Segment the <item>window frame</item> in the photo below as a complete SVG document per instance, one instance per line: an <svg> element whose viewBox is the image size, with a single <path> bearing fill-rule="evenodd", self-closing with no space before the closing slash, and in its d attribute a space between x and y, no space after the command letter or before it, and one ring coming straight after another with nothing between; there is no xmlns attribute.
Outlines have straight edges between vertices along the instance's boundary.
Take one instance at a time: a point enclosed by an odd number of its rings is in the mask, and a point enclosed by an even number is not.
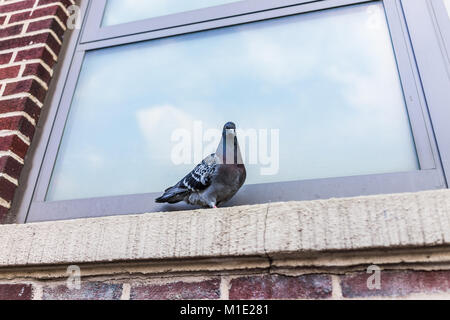
<svg viewBox="0 0 450 320"><path fill-rule="evenodd" d="M366 0L319 0L315 1L297 0L261 0L255 3L251 0L234 3L109 27L100 27L100 18L103 14L106 0L85 0L81 2L84 21L81 30L74 30L61 57L63 61L46 103L49 107L48 114L41 120L43 124L33 151L33 164L27 175L23 192L17 208L18 223L143 213L161 211L190 210L194 207L182 204L174 205L155 204L154 200L160 193L128 195L99 198L46 202L45 199L71 103L86 51L131 43L174 36L228 26L356 4L373 2ZM295 200L307 200L417 191L447 188L446 174L450 174L450 130L441 117L450 115L444 106L444 101L450 101L450 94L446 88L450 88L450 81L438 83L428 77L438 76L442 80L442 71L438 62L431 68L423 63L424 57L418 55L417 48L432 48L431 55L436 56L443 53L436 48L433 38L412 33L411 29L423 28L429 31L433 21L432 17L423 13L425 8L430 13L431 4L427 0L422 3L400 0L381 0L384 5L404 94L420 166L420 170L403 172L296 181L245 186L227 206ZM200 21L208 12L212 13L206 20ZM236 15L236 10L243 10L244 14ZM183 21L182 26L179 22L170 25L174 21ZM425 18L416 15L419 11Z"/></svg>
<svg viewBox="0 0 450 320"><path fill-rule="evenodd" d="M81 39L81 43L85 43L108 39L111 39L132 34L136 34L169 29L175 27L185 26L207 21L211 21L244 15L257 12L261 12L278 8L282 8L301 4L305 5L310 4L320 10L322 0L271 0L241 1L233 2L226 4L171 14L110 26L102 26L102 22L106 7L107 0L98 0L91 3L91 16L86 22L86 32L84 32ZM355 2L368 2L368 0L355 0ZM348 2L345 0L338 1L342 3Z"/></svg>

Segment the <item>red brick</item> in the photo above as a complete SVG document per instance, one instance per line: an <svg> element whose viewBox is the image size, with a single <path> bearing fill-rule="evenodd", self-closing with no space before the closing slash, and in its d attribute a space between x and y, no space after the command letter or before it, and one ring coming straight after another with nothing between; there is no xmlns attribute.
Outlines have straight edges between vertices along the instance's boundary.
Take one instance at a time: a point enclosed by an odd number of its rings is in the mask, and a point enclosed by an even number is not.
<svg viewBox="0 0 450 320"><path fill-rule="evenodd" d="M121 296L122 292L122 285L118 284L109 284L97 282L82 282L80 290L72 289L74 290L69 289L65 284L54 287L50 287L48 286L43 288L43 299L46 300L119 300Z"/></svg>
<svg viewBox="0 0 450 320"><path fill-rule="evenodd" d="M3 177L0 177L0 198L3 198L4 200L9 202L13 200L14 194L16 187L16 185L11 182Z"/></svg>
<svg viewBox="0 0 450 320"><path fill-rule="evenodd" d="M49 72L39 63L32 63L34 64L30 64L26 65L23 75L24 76L34 75L41 79L42 80L48 85L51 79L51 76Z"/></svg>
<svg viewBox="0 0 450 320"><path fill-rule="evenodd" d="M24 135L31 139L33 137L35 130L35 128L25 117L21 116L12 116L14 117L10 117L0 118L0 130L18 130Z"/></svg>
<svg viewBox="0 0 450 320"><path fill-rule="evenodd" d="M21 22L22 21L39 18L39 17L52 16L56 16L64 23L65 23L67 19L67 15L60 6L54 5L56 6L51 6L34 10L33 12L29 11L19 13L11 16L9 23Z"/></svg>
<svg viewBox="0 0 450 320"><path fill-rule="evenodd" d="M4 13L16 11L31 8L34 6L35 0L25 0L23 1L22 1L10 4L6 4L0 5L0 13Z"/></svg>
<svg viewBox="0 0 450 320"><path fill-rule="evenodd" d="M49 32L44 32L39 34L17 38L13 38L5 40L0 40L0 47L4 50L23 47L33 44L47 44L56 55L58 55L60 51L61 46L60 45Z"/></svg>
<svg viewBox="0 0 450 320"><path fill-rule="evenodd" d="M23 167L23 165L21 164L16 160L10 157L0 157L0 172L3 173L7 174L13 178L18 179L19 179L21 171Z"/></svg>
<svg viewBox="0 0 450 320"><path fill-rule="evenodd" d="M42 20L30 23L28 27L26 32L30 32L42 30L49 29L55 32L58 36L61 41L64 33L64 31L58 22L53 18L49 18L49 19Z"/></svg>
<svg viewBox="0 0 450 320"><path fill-rule="evenodd" d="M33 79L28 79L30 80L25 80L11 83L7 84L7 85L4 91L3 96L12 95L22 93L31 93L35 97L41 102L43 102L45 98L46 94L46 90L42 86L42 85Z"/></svg>
<svg viewBox="0 0 450 320"><path fill-rule="evenodd" d="M260 300L269 299L323 299L331 297L332 291L331 277L324 275L307 275L295 277L273 275L271 276L252 276L233 279L230 283L230 287L229 296L230 300L252 300L256 299Z"/></svg>
<svg viewBox="0 0 450 320"><path fill-rule="evenodd" d="M0 68L0 80L15 78L18 76L20 68L20 66L14 66L12 67Z"/></svg>
<svg viewBox="0 0 450 320"><path fill-rule="evenodd" d="M27 151L28 149L28 145L23 142L19 137L15 135L10 135L12 136L0 137L0 151L10 151L17 155L21 158L24 159Z"/></svg>
<svg viewBox="0 0 450 320"><path fill-rule="evenodd" d="M57 2L61 2L65 7L68 7L72 5L71 1L67 0L40 0L38 5L40 6Z"/></svg>
<svg viewBox="0 0 450 320"><path fill-rule="evenodd" d="M9 27L0 29L0 38L8 37L17 35L21 33L23 26L24 25L16 25Z"/></svg>
<svg viewBox="0 0 450 320"><path fill-rule="evenodd" d="M33 290L32 285L24 284L0 284L0 300L31 300L32 296L32 292Z"/></svg>
<svg viewBox="0 0 450 320"><path fill-rule="evenodd" d="M390 297L403 296L415 293L425 293L429 294L446 292L450 292L450 271L381 271L381 289L370 290L367 285L367 280L373 274L361 273L351 274L341 277L341 284L343 296L349 298L380 296L388 296Z"/></svg>
<svg viewBox="0 0 450 320"><path fill-rule="evenodd" d="M6 16L0 16L0 25L1 25L5 22L6 18Z"/></svg>
<svg viewBox="0 0 450 320"><path fill-rule="evenodd" d="M195 283L178 282L161 285L147 285L132 287L131 290L131 299L134 300L205 300L220 299L220 279L214 279Z"/></svg>
<svg viewBox="0 0 450 320"><path fill-rule="evenodd" d="M15 62L21 62L25 60L39 59L44 61L50 68L52 68L56 62L53 57L48 50L44 47L39 47L41 48L36 48L20 51L18 53L16 57Z"/></svg>
<svg viewBox="0 0 450 320"><path fill-rule="evenodd" d="M8 216L9 209L6 208L2 206L0 206L0 224L4 224L6 220L7 214Z"/></svg>
<svg viewBox="0 0 450 320"><path fill-rule="evenodd" d="M6 113L19 111L23 111L30 115L37 123L41 110L31 99L27 98L17 98L15 99L4 100L0 101L0 113Z"/></svg>
<svg viewBox="0 0 450 320"><path fill-rule="evenodd" d="M5 54L0 54L0 65L9 63L11 59L12 55L12 53L7 53Z"/></svg>

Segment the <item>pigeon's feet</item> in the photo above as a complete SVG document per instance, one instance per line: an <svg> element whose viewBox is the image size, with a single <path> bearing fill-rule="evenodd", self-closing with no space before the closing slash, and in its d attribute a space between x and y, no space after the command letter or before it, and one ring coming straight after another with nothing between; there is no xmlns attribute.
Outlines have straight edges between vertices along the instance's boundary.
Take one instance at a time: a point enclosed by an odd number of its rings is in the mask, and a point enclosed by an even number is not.
<svg viewBox="0 0 450 320"><path fill-rule="evenodd" d="M212 208L217 209L217 203L216 205L215 201L211 201L208 205L209 208Z"/></svg>

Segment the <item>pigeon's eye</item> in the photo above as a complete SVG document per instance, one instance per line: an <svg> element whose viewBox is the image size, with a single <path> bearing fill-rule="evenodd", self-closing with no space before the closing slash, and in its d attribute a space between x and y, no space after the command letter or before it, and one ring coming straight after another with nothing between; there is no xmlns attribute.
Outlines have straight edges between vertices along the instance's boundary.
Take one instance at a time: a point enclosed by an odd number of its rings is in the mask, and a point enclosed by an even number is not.
<svg viewBox="0 0 450 320"><path fill-rule="evenodd" d="M225 129L236 129L236 125L232 122L229 122L225 125Z"/></svg>

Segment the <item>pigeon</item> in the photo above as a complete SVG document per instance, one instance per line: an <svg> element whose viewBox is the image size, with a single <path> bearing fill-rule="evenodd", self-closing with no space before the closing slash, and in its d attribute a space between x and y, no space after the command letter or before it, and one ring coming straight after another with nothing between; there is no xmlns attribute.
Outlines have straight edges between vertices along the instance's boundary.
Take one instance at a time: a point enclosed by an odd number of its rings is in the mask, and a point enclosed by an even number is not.
<svg viewBox="0 0 450 320"><path fill-rule="evenodd" d="M236 134L236 125L232 122L227 122L223 128L222 137L216 152L208 156L180 181L175 185L165 190L164 194L155 200L158 203L167 203L172 204L184 201L189 204L196 205L206 208L217 208L219 205L228 201L235 195L245 182L246 178L246 170L243 162Z"/></svg>

